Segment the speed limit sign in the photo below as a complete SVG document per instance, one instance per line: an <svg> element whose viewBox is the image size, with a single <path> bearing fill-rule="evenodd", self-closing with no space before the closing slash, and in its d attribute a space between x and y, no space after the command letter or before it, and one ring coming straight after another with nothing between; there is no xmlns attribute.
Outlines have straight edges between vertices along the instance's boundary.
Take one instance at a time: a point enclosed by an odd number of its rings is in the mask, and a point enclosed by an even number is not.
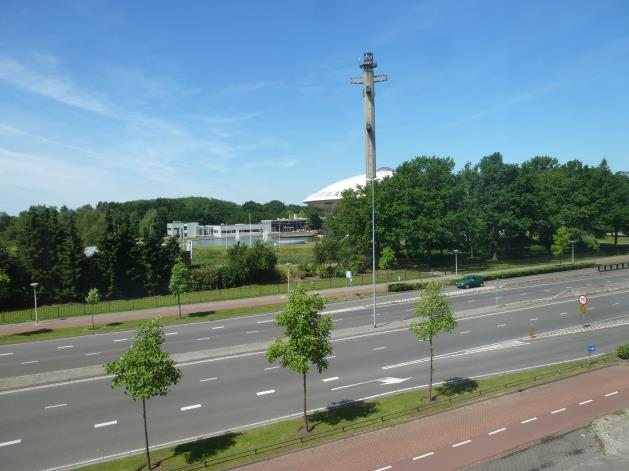
<svg viewBox="0 0 629 471"><path fill-rule="evenodd" d="M584 305L588 304L587 303L587 296L585 295L580 295L578 299L579 304Z"/></svg>

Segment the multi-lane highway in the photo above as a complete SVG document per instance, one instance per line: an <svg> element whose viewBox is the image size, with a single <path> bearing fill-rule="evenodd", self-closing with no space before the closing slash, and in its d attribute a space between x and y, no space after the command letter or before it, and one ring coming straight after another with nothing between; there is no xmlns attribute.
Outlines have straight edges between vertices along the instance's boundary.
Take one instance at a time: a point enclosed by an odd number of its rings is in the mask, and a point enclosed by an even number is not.
<svg viewBox="0 0 629 471"><path fill-rule="evenodd" d="M90 380L0 392L0 461L6 469L19 470L56 468L140 449L143 443L140 407L118 390L111 390L109 377ZM527 307L516 305L485 313L482 307L494 306L496 293L491 289L451 296L451 302L461 316L456 332L437 338L436 381L491 374L587 356L586 345L597 344L597 352L611 352L618 344L628 342L629 326L596 330L573 335L559 335L531 341L526 338L532 319L539 331L561 331L582 323L575 300L557 300ZM299 413L301 404L301 383L295 374L265 362L262 351L245 351L225 358L215 358L183 364L183 380L168 396L149 400L150 441L155 446L274 420ZM381 326L375 331L369 327L371 310L353 303L331 306L338 329L353 334L334 341L334 354L326 373L309 375L309 407L313 409L344 401L370 397L425 385L427 380L426 346L418 342L406 327L386 328L412 315L412 303L385 304L379 310ZM129 344L130 334L117 333L1 347L0 372L3 377L27 374L30 368L40 372L93 364L115 359ZM168 350L180 352L265 341L280 333L272 322L272 314L167 328ZM587 272L578 277L562 281L539 280L499 292L501 304L549 297L571 287L600 286L629 279L629 273L602 274ZM623 291L590 296L588 321L615 320L629 317L629 297Z"/></svg>

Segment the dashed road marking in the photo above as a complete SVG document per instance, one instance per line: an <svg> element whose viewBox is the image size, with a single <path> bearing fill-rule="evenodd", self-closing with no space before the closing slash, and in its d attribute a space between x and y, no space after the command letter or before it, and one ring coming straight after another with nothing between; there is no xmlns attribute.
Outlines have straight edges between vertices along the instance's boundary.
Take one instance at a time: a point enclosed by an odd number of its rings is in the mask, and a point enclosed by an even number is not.
<svg viewBox="0 0 629 471"><path fill-rule="evenodd" d="M14 353L12 352L9 352L5 353L0 353L0 357L3 356L7 356L14 355Z"/></svg>
<svg viewBox="0 0 629 471"><path fill-rule="evenodd" d="M114 339L113 342L119 342L128 341L128 338L121 338L117 339Z"/></svg>
<svg viewBox="0 0 629 471"><path fill-rule="evenodd" d="M73 348L73 345L67 345L63 346L58 346L57 349L66 349Z"/></svg>
<svg viewBox="0 0 629 471"><path fill-rule="evenodd" d="M613 391L615 392L612 392L605 394L605 397L609 397L615 395L619 394L618 393L618 391Z"/></svg>
<svg viewBox="0 0 629 471"><path fill-rule="evenodd" d="M94 428L99 428L114 425L115 425L119 422L117 420L113 420L111 421L100 423L94 424Z"/></svg>
<svg viewBox="0 0 629 471"><path fill-rule="evenodd" d="M37 360L31 360L33 361L27 361L19 363L22 365L38 363L40 362Z"/></svg>
<svg viewBox="0 0 629 471"><path fill-rule="evenodd" d="M538 419L536 418L538 417L533 417L528 419L527 419L520 422L522 424L524 424L532 422Z"/></svg>
<svg viewBox="0 0 629 471"><path fill-rule="evenodd" d="M334 377L326 378L321 381L325 382L328 382L337 380L340 378L337 376Z"/></svg>
<svg viewBox="0 0 629 471"><path fill-rule="evenodd" d="M85 356L90 356L99 355L103 352L90 352L92 353L87 353L83 355Z"/></svg>
<svg viewBox="0 0 629 471"><path fill-rule="evenodd" d="M326 356L325 359L328 360L336 358L336 355L329 355L331 356Z"/></svg>
<svg viewBox="0 0 629 471"><path fill-rule="evenodd" d="M593 402L593 400L591 399L584 401L578 403L578 405L585 405Z"/></svg>
<svg viewBox="0 0 629 471"><path fill-rule="evenodd" d="M467 330L469 331L463 331L458 333L462 335L463 334L471 333L470 332L472 331Z"/></svg>
<svg viewBox="0 0 629 471"><path fill-rule="evenodd" d="M0 447L2 447L16 444L20 444L22 441L21 439L17 439L15 440L9 441L0 443Z"/></svg>
<svg viewBox="0 0 629 471"><path fill-rule="evenodd" d="M195 409L201 408L203 406L200 404L194 404L196 405L184 406L180 408L181 411L185 411Z"/></svg>
<svg viewBox="0 0 629 471"><path fill-rule="evenodd" d="M47 406L45 406L44 409L50 409L62 407L69 405L66 403L60 403L62 404L58 404Z"/></svg>
<svg viewBox="0 0 629 471"><path fill-rule="evenodd" d="M212 331L213 330L223 329L225 327L223 326L215 326L217 327L212 327Z"/></svg>
<svg viewBox="0 0 629 471"><path fill-rule="evenodd" d="M167 336L176 335L179 333L177 332L168 332L163 335Z"/></svg>
<svg viewBox="0 0 629 471"><path fill-rule="evenodd" d="M393 467L390 465L388 466L382 467L375 470L373 471L385 471L390 469Z"/></svg>
<svg viewBox="0 0 629 471"><path fill-rule="evenodd" d="M452 445L453 448L459 447L469 443L473 440L469 439L464 441L463 441Z"/></svg>
<svg viewBox="0 0 629 471"><path fill-rule="evenodd" d="M540 319L536 317L537 318L531 318L530 321L536 321Z"/></svg>
<svg viewBox="0 0 629 471"><path fill-rule="evenodd" d="M506 430L506 427L502 427L504 428L497 429L493 431L488 433L489 436L496 435L494 434L500 433Z"/></svg>
<svg viewBox="0 0 629 471"><path fill-rule="evenodd" d="M271 320L267 320L257 321L257 324L261 324L274 322L276 320L274 319L269 319Z"/></svg>
<svg viewBox="0 0 629 471"><path fill-rule="evenodd" d="M247 331L246 334L252 334L259 333L259 331L257 330L253 330L255 331Z"/></svg>
<svg viewBox="0 0 629 471"><path fill-rule="evenodd" d="M564 408L556 409L558 410L551 411L551 415L552 413L553 415L564 411L566 410L565 406Z"/></svg>
<svg viewBox="0 0 629 471"><path fill-rule="evenodd" d="M504 327L507 325L505 324L500 324L495 327L499 328Z"/></svg>
<svg viewBox="0 0 629 471"><path fill-rule="evenodd" d="M388 349L387 348L386 346L382 346L380 347L376 347L371 350L375 351L384 349Z"/></svg>
<svg viewBox="0 0 629 471"><path fill-rule="evenodd" d="M616 302L611 305L614 306L621 304L618 302Z"/></svg>
<svg viewBox="0 0 629 471"><path fill-rule="evenodd" d="M273 389L269 390L267 390L259 392L256 393L257 396L261 396L275 393L275 390Z"/></svg>
<svg viewBox="0 0 629 471"><path fill-rule="evenodd" d="M418 460L429 457L430 456L434 455L434 452L430 451L432 452L424 453L424 454L411 458L414 460Z"/></svg>
<svg viewBox="0 0 629 471"><path fill-rule="evenodd" d="M200 382L205 382L215 380L218 378L216 377L212 377L210 378L200 379Z"/></svg>
<svg viewBox="0 0 629 471"><path fill-rule="evenodd" d="M210 340L210 337L204 337L196 339L196 341L199 341Z"/></svg>
<svg viewBox="0 0 629 471"><path fill-rule="evenodd" d="M276 369L281 367L280 366L279 364L278 366L267 367L263 369L266 370L264 371Z"/></svg>
<svg viewBox="0 0 629 471"><path fill-rule="evenodd" d="M559 315L561 316L565 316L569 313L564 312Z"/></svg>

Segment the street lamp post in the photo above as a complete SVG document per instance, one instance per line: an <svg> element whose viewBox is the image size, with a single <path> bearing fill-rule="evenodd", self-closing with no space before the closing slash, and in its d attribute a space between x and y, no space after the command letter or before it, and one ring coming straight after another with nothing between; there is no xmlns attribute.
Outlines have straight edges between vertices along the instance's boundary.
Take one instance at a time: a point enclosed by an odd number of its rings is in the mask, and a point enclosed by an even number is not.
<svg viewBox="0 0 629 471"><path fill-rule="evenodd" d="M576 241L572 240L570 240L571 246L571 262L574 263L574 245Z"/></svg>
<svg viewBox="0 0 629 471"><path fill-rule="evenodd" d="M38 324L38 314L37 301L36 290L39 284L36 282L34 282L29 285L33 288L34 298L35 320L35 323Z"/></svg>
<svg viewBox="0 0 629 471"><path fill-rule="evenodd" d="M289 296L290 294L290 263L287 263L287 275L288 291Z"/></svg>
<svg viewBox="0 0 629 471"><path fill-rule="evenodd" d="M459 276L458 275L458 254L459 250L458 249L454 249L453 251L455 255L455 275Z"/></svg>

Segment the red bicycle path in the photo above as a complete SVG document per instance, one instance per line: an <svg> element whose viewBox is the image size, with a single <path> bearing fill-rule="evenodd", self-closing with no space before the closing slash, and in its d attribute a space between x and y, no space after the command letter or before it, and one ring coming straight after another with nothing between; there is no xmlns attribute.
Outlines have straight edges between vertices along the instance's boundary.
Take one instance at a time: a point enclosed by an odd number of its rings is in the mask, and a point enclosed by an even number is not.
<svg viewBox="0 0 629 471"><path fill-rule="evenodd" d="M474 403L392 427L358 435L238 468L244 471L322 470L365 471L406 471L435 470L444 471L460 469L540 440L548 436L580 427L594 419L629 407L629 363L623 363L548 384Z"/></svg>

